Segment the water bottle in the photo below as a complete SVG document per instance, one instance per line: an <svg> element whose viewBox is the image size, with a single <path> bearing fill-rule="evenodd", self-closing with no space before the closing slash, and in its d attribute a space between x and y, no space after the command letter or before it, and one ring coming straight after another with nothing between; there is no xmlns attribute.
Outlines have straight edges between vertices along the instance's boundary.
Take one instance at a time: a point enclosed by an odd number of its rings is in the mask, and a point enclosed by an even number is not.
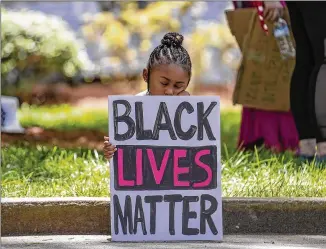
<svg viewBox="0 0 326 249"><path fill-rule="evenodd" d="M275 36L280 51L281 57L282 59L293 58L295 57L295 49L291 40L290 31L287 24L285 20L281 18L279 18L274 24L274 38Z"/></svg>

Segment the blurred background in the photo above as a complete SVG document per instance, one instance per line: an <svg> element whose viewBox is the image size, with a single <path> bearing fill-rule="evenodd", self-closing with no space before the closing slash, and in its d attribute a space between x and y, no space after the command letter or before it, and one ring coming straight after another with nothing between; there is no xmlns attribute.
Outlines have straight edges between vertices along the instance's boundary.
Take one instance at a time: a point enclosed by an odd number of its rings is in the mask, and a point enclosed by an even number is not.
<svg viewBox="0 0 326 249"><path fill-rule="evenodd" d="M240 52L226 22L224 14L225 9L231 8L231 2L109 2L65 2L8 1L2 2L1 17L1 84L2 96L13 96L18 98L17 119L21 126L25 129L23 133L15 133L1 132L1 153L2 197L109 196L109 168L102 152L103 138L108 132L107 96L117 94L135 94L147 88L141 76L151 52L160 42L166 32L176 31L182 33L185 38L184 45L190 54L193 64L193 76L189 91L196 95L222 95L222 105L231 107L231 97L236 68L240 58ZM239 110L230 108L222 112L222 127L223 151L231 152L236 150L240 116ZM2 120L9 116L3 105L5 98L2 98L1 115ZM230 184L225 187L233 185L234 175L230 174Z"/></svg>
<svg viewBox="0 0 326 249"><path fill-rule="evenodd" d="M107 1L67 2L7 1L1 3L1 84L2 96L16 96L19 100L17 118L21 126L25 129L24 133L16 134L1 132L1 185L2 197L48 197L109 196L109 167L102 154L103 137L108 134L107 96L115 94L135 94L146 89L141 73L153 48L157 46L166 32L177 31L185 36L184 46L190 54L193 65L193 75L189 90L194 95L221 95L221 139L223 196L246 196L265 197L288 196L325 196L325 187L321 191L326 174L320 173L313 166L298 172L295 160L289 155L275 155L265 150L245 153L236 150L241 116L240 108L232 105L231 99L237 68L241 58L240 51L225 19L224 10L233 8L231 1L205 2L170 1L158 2L117 2ZM6 116L1 112L1 121Z"/></svg>
<svg viewBox="0 0 326 249"><path fill-rule="evenodd" d="M184 45L190 54L194 67L190 91L194 94L222 93L229 101L236 70L240 57L240 52L226 22L224 12L227 9L233 8L230 1L212 2L167 2L147 2L143 1L125 2L113 1L91 2L2 2L1 38L2 42L2 63L1 67L2 95L18 96L21 102L32 104L54 104L63 103L84 104L95 96L98 100L94 103L101 107L105 103L99 99L110 94L136 93L144 89L145 85L141 77L142 70L146 65L150 53L157 46L165 33L172 31L180 32L185 38Z"/></svg>

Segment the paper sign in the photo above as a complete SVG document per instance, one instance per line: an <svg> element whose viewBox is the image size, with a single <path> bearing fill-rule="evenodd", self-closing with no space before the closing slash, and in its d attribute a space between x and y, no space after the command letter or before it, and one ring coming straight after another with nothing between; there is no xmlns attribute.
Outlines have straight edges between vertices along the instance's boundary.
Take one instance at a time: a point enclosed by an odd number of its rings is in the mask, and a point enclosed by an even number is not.
<svg viewBox="0 0 326 249"><path fill-rule="evenodd" d="M160 241L193 240L208 240L217 241L222 239L221 165L220 158L220 105L218 97L209 97L133 96L109 96L109 133L110 141L118 148L110 164L111 190L111 232L113 241Z"/></svg>
<svg viewBox="0 0 326 249"><path fill-rule="evenodd" d="M243 54L243 59L238 71L235 89L233 95L233 100L234 104L239 104L248 107L272 111L289 111L290 107L290 85L292 73L295 65L295 58L282 60L276 40L273 35L273 24L268 22L266 23L270 32L267 36L260 24L256 8L246 8L244 9L238 9L226 12L227 19L232 33L236 38L239 46ZM291 30L289 14L286 10L284 17ZM294 44L293 36L291 32L291 39Z"/></svg>

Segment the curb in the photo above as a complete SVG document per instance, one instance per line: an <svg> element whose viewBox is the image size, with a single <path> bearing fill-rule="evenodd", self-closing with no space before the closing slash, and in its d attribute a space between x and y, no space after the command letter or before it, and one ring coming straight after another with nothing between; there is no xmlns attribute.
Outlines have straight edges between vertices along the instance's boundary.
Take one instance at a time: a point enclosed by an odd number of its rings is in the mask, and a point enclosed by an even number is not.
<svg viewBox="0 0 326 249"><path fill-rule="evenodd" d="M2 219L1 230L3 236L52 235L69 235L73 234L88 235L110 235L110 198L67 198L3 198L1 203ZM223 198L223 225L225 234L269 234L273 233L292 234L326 234L326 198Z"/></svg>

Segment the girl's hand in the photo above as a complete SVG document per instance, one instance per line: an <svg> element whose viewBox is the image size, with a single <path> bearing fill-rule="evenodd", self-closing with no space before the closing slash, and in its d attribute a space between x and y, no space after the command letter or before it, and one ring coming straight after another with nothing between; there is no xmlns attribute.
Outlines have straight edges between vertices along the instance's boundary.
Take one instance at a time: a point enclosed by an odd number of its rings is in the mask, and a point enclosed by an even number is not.
<svg viewBox="0 0 326 249"><path fill-rule="evenodd" d="M105 139L103 148L104 152L104 155L107 160L110 160L113 156L116 150L117 150L115 146L110 143L109 139L110 138L105 136L104 139L104 141Z"/></svg>
<svg viewBox="0 0 326 249"><path fill-rule="evenodd" d="M264 16L268 22L269 21L273 22L275 21L282 16L283 16L284 9L282 4L278 1L264 1L265 8L264 11Z"/></svg>
<svg viewBox="0 0 326 249"><path fill-rule="evenodd" d="M177 95L180 96L190 96L189 92L188 92L184 90L184 91L181 92Z"/></svg>

